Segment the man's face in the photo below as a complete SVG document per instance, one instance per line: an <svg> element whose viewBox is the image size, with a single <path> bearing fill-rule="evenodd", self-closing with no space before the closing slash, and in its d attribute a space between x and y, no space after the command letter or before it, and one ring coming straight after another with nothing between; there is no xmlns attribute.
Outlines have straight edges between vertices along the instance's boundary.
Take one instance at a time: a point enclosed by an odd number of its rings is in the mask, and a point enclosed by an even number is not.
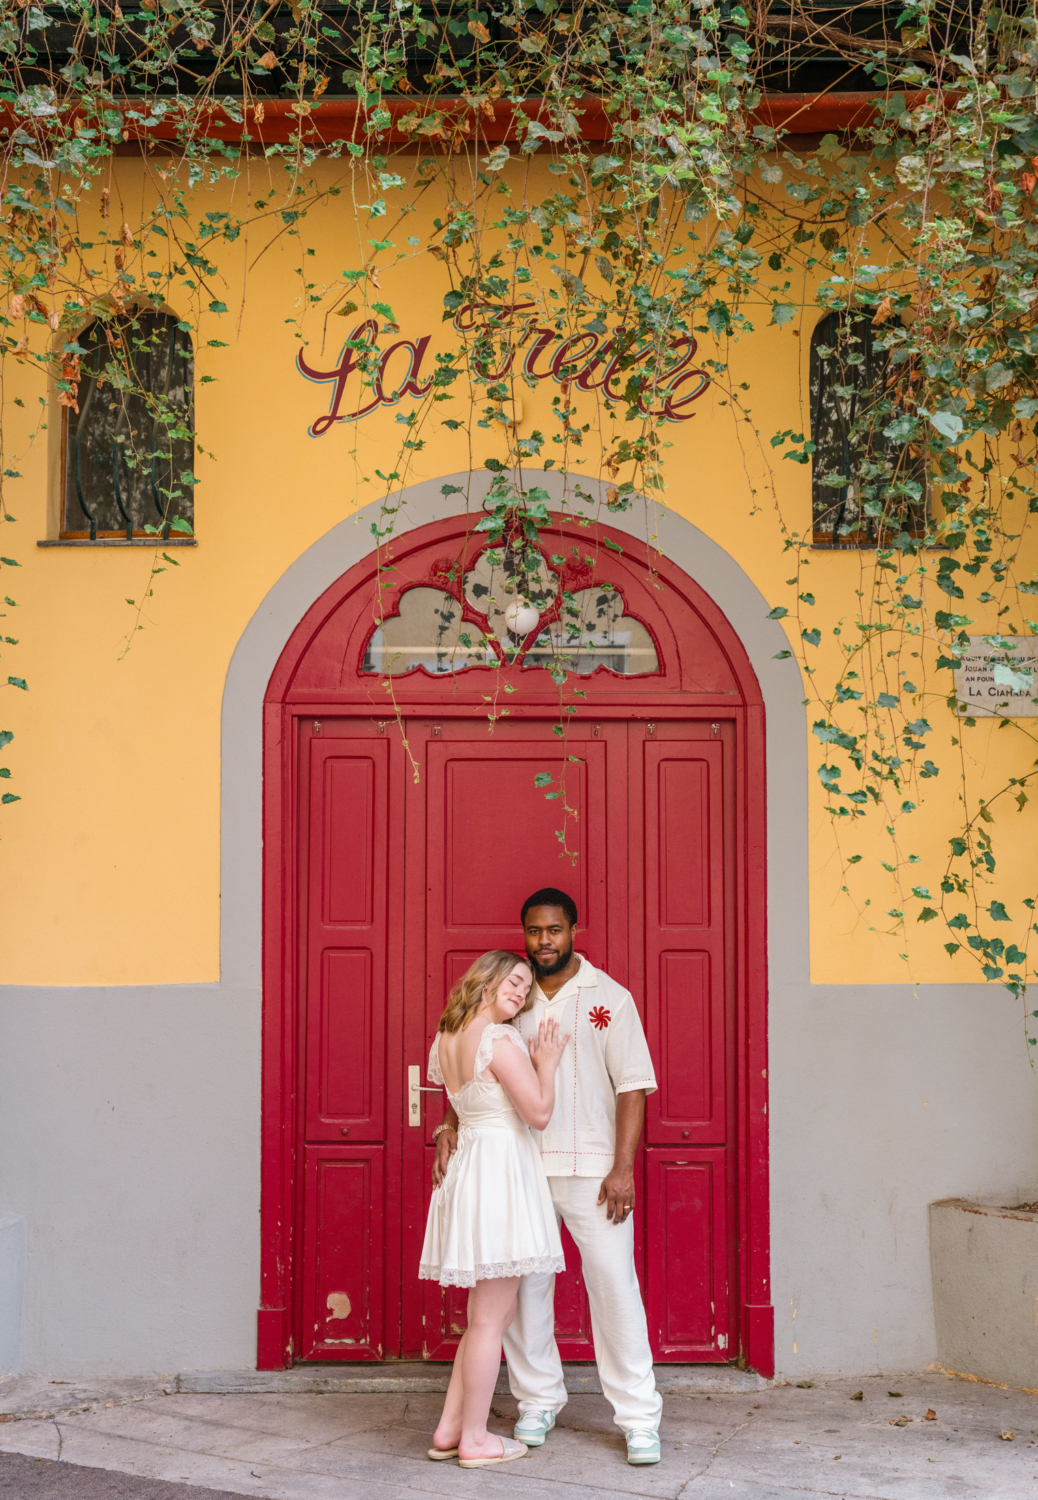
<svg viewBox="0 0 1038 1500"><path fill-rule="evenodd" d="M573 955L573 928L562 908L555 906L538 906L529 908L525 921L525 938L527 954L538 977L550 977L566 967Z"/></svg>

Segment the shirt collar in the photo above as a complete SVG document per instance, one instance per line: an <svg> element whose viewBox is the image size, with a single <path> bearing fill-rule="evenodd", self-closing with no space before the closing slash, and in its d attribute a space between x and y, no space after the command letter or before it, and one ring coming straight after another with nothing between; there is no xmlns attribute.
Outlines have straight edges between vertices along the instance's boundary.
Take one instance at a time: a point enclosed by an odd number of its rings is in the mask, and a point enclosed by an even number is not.
<svg viewBox="0 0 1038 1500"><path fill-rule="evenodd" d="M597 972L584 955L577 955L580 961L579 969L550 1000L544 995L539 983L535 978L532 994L532 1001L541 1001L548 1005L553 1005L567 999L581 988L598 986Z"/></svg>

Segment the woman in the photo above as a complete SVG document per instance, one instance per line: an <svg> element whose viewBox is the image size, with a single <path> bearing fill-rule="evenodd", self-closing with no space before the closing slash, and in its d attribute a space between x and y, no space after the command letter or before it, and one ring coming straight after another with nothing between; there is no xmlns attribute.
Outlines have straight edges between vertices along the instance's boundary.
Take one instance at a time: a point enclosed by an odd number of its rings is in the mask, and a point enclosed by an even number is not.
<svg viewBox="0 0 1038 1500"><path fill-rule="evenodd" d="M503 1335L514 1317L520 1276L531 1273L563 1271L564 1257L545 1173L529 1129L545 1129L554 1108L554 1075L569 1036L559 1039L557 1022L541 1026L528 1052L511 1020L526 1007L533 980L529 964L499 949L477 960L450 993L430 1054L428 1079L445 1088L459 1118L459 1143L443 1181L433 1192L418 1276L444 1285L469 1287L468 1324L457 1351L445 1403L428 1457L439 1460L460 1456L461 1467L488 1467L524 1456L528 1447L512 1439L488 1434L486 1424L500 1368Z"/></svg>

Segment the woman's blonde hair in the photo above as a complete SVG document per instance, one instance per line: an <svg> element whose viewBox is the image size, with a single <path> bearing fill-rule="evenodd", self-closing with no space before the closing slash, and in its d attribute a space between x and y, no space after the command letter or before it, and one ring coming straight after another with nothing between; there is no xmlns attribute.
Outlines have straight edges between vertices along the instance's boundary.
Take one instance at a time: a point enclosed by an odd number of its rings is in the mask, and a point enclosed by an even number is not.
<svg viewBox="0 0 1038 1500"><path fill-rule="evenodd" d="M489 991L487 998L492 999L502 981L520 964L530 967L529 960L504 950L492 950L475 961L448 994L446 1006L439 1022L438 1032L455 1033L464 1029L474 1017L483 1002L485 992ZM532 999L528 996L525 1009L529 1008Z"/></svg>

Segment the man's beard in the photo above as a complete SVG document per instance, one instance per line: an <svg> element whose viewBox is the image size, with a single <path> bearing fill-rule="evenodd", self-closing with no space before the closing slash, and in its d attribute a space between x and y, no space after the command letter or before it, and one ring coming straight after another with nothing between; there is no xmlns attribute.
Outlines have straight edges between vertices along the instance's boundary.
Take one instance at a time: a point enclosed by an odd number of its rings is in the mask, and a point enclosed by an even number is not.
<svg viewBox="0 0 1038 1500"><path fill-rule="evenodd" d="M530 959L535 973L538 978L550 977L558 973L561 969L565 968L572 958L574 949L571 943L567 950L557 955L546 964L542 964L536 956L530 955Z"/></svg>

